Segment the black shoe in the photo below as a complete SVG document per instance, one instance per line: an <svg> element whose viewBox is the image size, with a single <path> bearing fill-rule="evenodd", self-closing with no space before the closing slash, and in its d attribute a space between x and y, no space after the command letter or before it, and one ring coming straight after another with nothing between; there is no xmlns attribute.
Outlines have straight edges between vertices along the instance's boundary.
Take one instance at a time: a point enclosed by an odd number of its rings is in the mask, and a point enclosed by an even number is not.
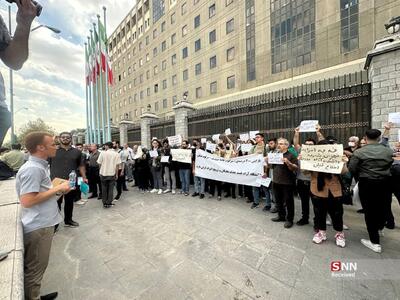
<svg viewBox="0 0 400 300"><path fill-rule="evenodd" d="M360 209L356 211L357 213L362 214L364 213L364 209Z"/></svg>
<svg viewBox="0 0 400 300"><path fill-rule="evenodd" d="M264 211L269 211L271 208L271 206L266 206L261 210Z"/></svg>
<svg viewBox="0 0 400 300"><path fill-rule="evenodd" d="M289 221L286 221L284 225L284 228L291 228L293 226L293 222Z"/></svg>
<svg viewBox="0 0 400 300"><path fill-rule="evenodd" d="M123 191L130 191L127 189L123 189Z"/></svg>
<svg viewBox="0 0 400 300"><path fill-rule="evenodd" d="M119 200L121 195L116 195L117 196L113 199L118 200Z"/></svg>
<svg viewBox="0 0 400 300"><path fill-rule="evenodd" d="M271 221L276 222L282 222L286 221L285 218L283 218L278 216L273 218L272 217Z"/></svg>
<svg viewBox="0 0 400 300"><path fill-rule="evenodd" d="M223 197L227 198L231 197L231 194L227 194Z"/></svg>
<svg viewBox="0 0 400 300"><path fill-rule="evenodd" d="M245 202L248 203L252 203L254 201L249 199Z"/></svg>
<svg viewBox="0 0 400 300"><path fill-rule="evenodd" d="M232 198L235 199L236 199L236 195L232 195Z"/></svg>
<svg viewBox="0 0 400 300"><path fill-rule="evenodd" d="M279 210L275 207L271 209L270 208L270 213L277 213L278 211Z"/></svg>
<svg viewBox="0 0 400 300"><path fill-rule="evenodd" d="M218 196L217 199L219 201L221 201L221 196Z"/></svg>
<svg viewBox="0 0 400 300"><path fill-rule="evenodd" d="M301 226L309 224L309 221L306 219L302 219L304 218L301 219L297 222L295 223L300 226Z"/></svg>
<svg viewBox="0 0 400 300"><path fill-rule="evenodd" d="M58 296L58 292L54 292L43 296L40 296L40 299L43 300L52 300L57 298Z"/></svg>
<svg viewBox="0 0 400 300"><path fill-rule="evenodd" d="M99 195L97 199L100 200L102 200L102 195Z"/></svg>
<svg viewBox="0 0 400 300"><path fill-rule="evenodd" d="M200 197L198 198L202 199L206 196L204 194L200 194Z"/></svg>
<svg viewBox="0 0 400 300"><path fill-rule="evenodd" d="M112 205L105 204L104 203L103 208L110 208L111 206Z"/></svg>
<svg viewBox="0 0 400 300"><path fill-rule="evenodd" d="M251 204L251 209L253 209L259 206L259 204L253 202L252 206Z"/></svg>
<svg viewBox="0 0 400 300"><path fill-rule="evenodd" d="M72 220L68 221L65 221L65 227L79 227L79 223Z"/></svg>
<svg viewBox="0 0 400 300"><path fill-rule="evenodd" d="M385 226L387 229L391 229L391 230L395 228L395 223L393 222L387 222Z"/></svg>
<svg viewBox="0 0 400 300"><path fill-rule="evenodd" d="M98 195L96 194L91 195L88 199L90 199L98 197Z"/></svg>
<svg viewBox="0 0 400 300"><path fill-rule="evenodd" d="M192 197L200 196L198 195L200 194L196 192L192 194Z"/></svg>

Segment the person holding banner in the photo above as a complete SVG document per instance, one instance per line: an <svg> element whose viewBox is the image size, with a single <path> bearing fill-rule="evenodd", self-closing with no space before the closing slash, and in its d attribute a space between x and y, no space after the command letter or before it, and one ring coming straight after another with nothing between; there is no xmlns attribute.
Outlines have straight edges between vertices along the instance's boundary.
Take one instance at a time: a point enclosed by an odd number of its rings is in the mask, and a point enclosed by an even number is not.
<svg viewBox="0 0 400 300"><path fill-rule="evenodd" d="M284 227L289 228L293 227L294 209L294 197L295 181L296 177L295 172L298 168L298 162L296 157L288 151L289 143L287 139L279 137L277 145L279 152L283 154L282 160L283 164L275 164L272 166L273 170L273 190L278 212L278 216L271 219L274 222L285 222Z"/></svg>
<svg viewBox="0 0 400 300"><path fill-rule="evenodd" d="M210 178L210 194L209 198L213 198L215 194L215 188L217 188L217 200L220 201L221 201L222 191L222 182L217 180L211 180ZM224 153L224 147L223 143L219 143L216 148L216 150L213 154L216 156L221 157L223 157Z"/></svg>
<svg viewBox="0 0 400 300"><path fill-rule="evenodd" d="M192 168L192 164L190 163L178 162L179 173L182 189L180 193L185 195L186 196L190 195L189 194L190 180L190 173ZM189 145L187 140L183 140L182 142L181 149L188 149Z"/></svg>
<svg viewBox="0 0 400 300"><path fill-rule="evenodd" d="M318 172L310 172L311 176L311 181L310 185L315 216L314 220L315 224L314 225L315 233L312 240L314 243L319 244L327 239L326 232L326 226L327 224L326 219L328 214L330 215L333 227L337 232L335 235L336 245L339 247L345 247L345 237L343 231L343 204L341 198L343 196L341 180L338 174ZM340 174L344 174L348 172L346 164L348 159L344 153L342 159L344 163ZM322 140L317 143L317 145L326 145L330 143L326 140Z"/></svg>
<svg viewBox="0 0 400 300"><path fill-rule="evenodd" d="M161 151L161 161L164 172L167 188L163 193L165 194L171 192L174 194L176 193L176 164L173 160L172 162L171 148L169 144L169 140L168 139L164 139L163 143L163 147Z"/></svg>
<svg viewBox="0 0 400 300"><path fill-rule="evenodd" d="M192 197L195 197L200 196L200 200L204 198L205 190L205 178L199 177L195 175L195 160L196 150L199 149L204 150L201 146L201 144L199 140L193 140L192 143L193 147L192 152L192 167L194 179L194 185L195 191L192 195Z"/></svg>
<svg viewBox="0 0 400 300"><path fill-rule="evenodd" d="M152 149L150 152L150 168L153 179L153 188L150 193L155 193L162 194L162 187L161 166L161 142L155 139L152 142Z"/></svg>

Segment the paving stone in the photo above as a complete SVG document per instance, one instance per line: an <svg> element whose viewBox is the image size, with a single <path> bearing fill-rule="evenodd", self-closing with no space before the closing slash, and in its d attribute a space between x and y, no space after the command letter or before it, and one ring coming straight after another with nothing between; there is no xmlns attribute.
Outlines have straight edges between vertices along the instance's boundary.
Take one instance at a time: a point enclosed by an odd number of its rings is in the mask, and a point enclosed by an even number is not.
<svg viewBox="0 0 400 300"><path fill-rule="evenodd" d="M264 260L264 256L262 252L257 250L256 248L253 248L246 244L241 244L234 252L233 250L232 257L235 259L253 268L257 269L259 264Z"/></svg>
<svg viewBox="0 0 400 300"><path fill-rule="evenodd" d="M264 273L290 286L294 287L299 269L299 267L288 262L280 259L273 255L266 255L264 261L260 267L259 270Z"/></svg>
<svg viewBox="0 0 400 300"><path fill-rule="evenodd" d="M272 245L271 251L268 253L275 256L294 265L301 265L302 262L305 254L305 251L288 244L279 242L277 242L273 247Z"/></svg>

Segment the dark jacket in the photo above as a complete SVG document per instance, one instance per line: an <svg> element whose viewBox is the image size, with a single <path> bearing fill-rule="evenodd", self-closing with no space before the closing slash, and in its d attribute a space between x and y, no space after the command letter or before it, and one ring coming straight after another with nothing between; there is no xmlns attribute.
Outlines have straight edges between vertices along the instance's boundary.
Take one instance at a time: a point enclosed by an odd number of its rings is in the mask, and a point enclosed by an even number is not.
<svg viewBox="0 0 400 300"><path fill-rule="evenodd" d="M348 167L353 176L361 178L375 179L376 180L383 179L390 176L390 170L393 160L392 155L393 153L391 149L381 144L367 144L367 145L354 151L353 155L350 160Z"/></svg>

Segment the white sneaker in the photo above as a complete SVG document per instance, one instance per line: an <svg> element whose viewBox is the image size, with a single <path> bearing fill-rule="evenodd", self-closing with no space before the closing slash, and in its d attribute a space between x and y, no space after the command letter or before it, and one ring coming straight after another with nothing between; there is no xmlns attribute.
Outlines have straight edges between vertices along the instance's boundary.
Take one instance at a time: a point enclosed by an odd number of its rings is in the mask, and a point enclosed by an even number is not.
<svg viewBox="0 0 400 300"><path fill-rule="evenodd" d="M336 245L339 247L340 247L344 248L345 246L345 240L344 233L342 232L337 232L335 236L336 241Z"/></svg>
<svg viewBox="0 0 400 300"><path fill-rule="evenodd" d="M383 229L381 230L378 231L380 237L384 237L384 230Z"/></svg>
<svg viewBox="0 0 400 300"><path fill-rule="evenodd" d="M159 194L159 195L163 193L162 189L159 189L157 194Z"/></svg>
<svg viewBox="0 0 400 300"><path fill-rule="evenodd" d="M75 202L75 204L80 205L84 205L86 202L82 200L79 200Z"/></svg>
<svg viewBox="0 0 400 300"><path fill-rule="evenodd" d="M327 240L326 233L326 231L323 231L319 230L318 232L314 234L314 236L312 240L314 243L319 244L326 240Z"/></svg>
<svg viewBox="0 0 400 300"><path fill-rule="evenodd" d="M343 224L343 229L345 230L349 230L349 227L347 225Z"/></svg>
<svg viewBox="0 0 400 300"><path fill-rule="evenodd" d="M171 192L171 190L170 189L166 189L163 193L165 194Z"/></svg>
<svg viewBox="0 0 400 300"><path fill-rule="evenodd" d="M155 193L159 190L156 189L154 189L149 192L151 193Z"/></svg>
<svg viewBox="0 0 400 300"><path fill-rule="evenodd" d="M379 244L373 244L370 240L362 239L361 238L361 243L368 248L377 253L381 253L382 249L381 250L381 245Z"/></svg>
<svg viewBox="0 0 400 300"><path fill-rule="evenodd" d="M174 190L172 190L172 194L176 194L176 191Z"/></svg>
<svg viewBox="0 0 400 300"><path fill-rule="evenodd" d="M328 218L326 221L326 225L331 226L332 224L332 223Z"/></svg>

